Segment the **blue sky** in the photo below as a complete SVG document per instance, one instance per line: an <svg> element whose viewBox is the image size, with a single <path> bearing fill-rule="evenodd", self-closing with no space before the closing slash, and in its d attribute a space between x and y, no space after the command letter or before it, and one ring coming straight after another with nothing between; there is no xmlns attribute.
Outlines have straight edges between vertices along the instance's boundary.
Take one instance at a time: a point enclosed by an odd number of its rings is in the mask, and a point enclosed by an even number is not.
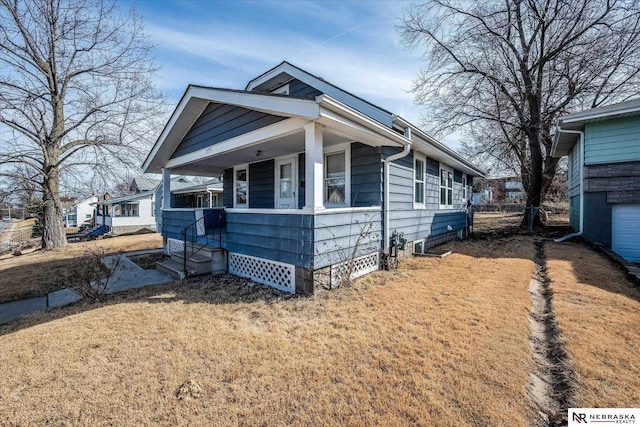
<svg viewBox="0 0 640 427"><path fill-rule="evenodd" d="M313 1L291 0L270 1L192 0L188 1L150 0L127 0L122 5L134 5L142 16L146 31L158 44L155 54L156 61L161 68L157 76L157 86L168 95L170 104L174 107L189 83L218 87L243 89L248 81L285 60L403 117L416 125L420 125L421 107L415 106L410 92L412 81L421 65L420 52L404 50L395 27L404 9L410 6L409 1ZM453 136L441 140L457 149L457 138Z"/></svg>

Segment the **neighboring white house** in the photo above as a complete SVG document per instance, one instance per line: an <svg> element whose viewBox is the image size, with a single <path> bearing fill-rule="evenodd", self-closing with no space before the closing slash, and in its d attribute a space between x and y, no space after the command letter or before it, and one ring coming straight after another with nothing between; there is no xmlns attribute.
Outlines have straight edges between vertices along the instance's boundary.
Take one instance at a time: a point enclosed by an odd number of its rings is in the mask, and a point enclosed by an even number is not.
<svg viewBox="0 0 640 427"><path fill-rule="evenodd" d="M141 193L128 195L116 198L110 198L97 203L99 212L104 213L98 216L96 220L96 225L102 225L106 226L106 231L115 234L122 234L134 232L143 229L156 230L155 214L154 191L149 191Z"/></svg>
<svg viewBox="0 0 640 427"><path fill-rule="evenodd" d="M97 196L93 195L72 205L72 209L65 213L63 218L63 222L66 227L78 227L86 223L93 223L95 212L95 205L98 200Z"/></svg>
<svg viewBox="0 0 640 427"><path fill-rule="evenodd" d="M161 226L156 220L156 215L161 204L156 203L157 198L161 201L162 197L159 184L147 179L141 178L135 178L129 188L136 193L114 198L108 198L97 202L99 215L95 224L107 226L105 231L115 234L122 234L135 232L144 229L159 231ZM171 188L176 190L195 185L184 176L179 176L172 179Z"/></svg>

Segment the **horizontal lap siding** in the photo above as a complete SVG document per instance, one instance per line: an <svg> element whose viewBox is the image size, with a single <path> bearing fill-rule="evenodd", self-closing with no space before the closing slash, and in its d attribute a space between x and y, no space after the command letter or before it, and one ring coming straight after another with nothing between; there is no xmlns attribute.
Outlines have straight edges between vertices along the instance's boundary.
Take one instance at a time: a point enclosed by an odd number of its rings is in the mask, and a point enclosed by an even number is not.
<svg viewBox="0 0 640 427"><path fill-rule="evenodd" d="M635 161L640 160L640 116L635 116L590 123L587 123L585 127L585 164L596 164L620 162Z"/></svg>
<svg viewBox="0 0 640 427"><path fill-rule="evenodd" d="M276 116L265 113L249 110L244 108L214 103L210 103L185 136L173 154L172 158L184 155L229 139L281 121L283 117Z"/></svg>
<svg viewBox="0 0 640 427"><path fill-rule="evenodd" d="M580 196L579 195L570 198L570 225L575 231L579 231L580 213Z"/></svg>
<svg viewBox="0 0 640 427"><path fill-rule="evenodd" d="M289 84L289 94L299 96L307 96L314 97L322 94L323 93L313 87L308 85L309 84L304 83L297 79L290 81Z"/></svg>
<svg viewBox="0 0 640 427"><path fill-rule="evenodd" d="M382 232L381 211L377 211L316 215L315 221L314 269L322 268L337 263L345 261L351 257L357 243L356 256L368 254L380 250L382 246L381 240ZM361 232L364 237L359 239Z"/></svg>
<svg viewBox="0 0 640 427"><path fill-rule="evenodd" d="M568 196L573 197L580 194L580 189L580 161L579 144L575 144L572 150L569 154L568 175Z"/></svg>
<svg viewBox="0 0 640 427"><path fill-rule="evenodd" d="M240 213L227 212L227 249L232 252L262 258L308 268L312 267L313 253L313 216L309 215Z"/></svg>
<svg viewBox="0 0 640 427"><path fill-rule="evenodd" d="M352 202L351 206L357 207L380 206L382 197L382 169L381 156L377 148L354 142L351 146L351 194Z"/></svg>
<svg viewBox="0 0 640 427"><path fill-rule="evenodd" d="M166 238L171 238L181 240L183 240L182 230L193 223L195 220L195 216L194 211L170 211L162 211L162 236Z"/></svg>
<svg viewBox="0 0 640 427"><path fill-rule="evenodd" d="M233 170L234 169L230 168L225 170L223 178L223 203L224 207L231 208L233 207L234 200L233 199Z"/></svg>
<svg viewBox="0 0 640 427"><path fill-rule="evenodd" d="M390 232L404 233L404 237L411 241L446 233L450 225L453 231L465 228L466 223L462 200L462 185L454 183L454 206L460 209L444 210L439 210L439 178L427 173L426 180L426 209L413 209L413 170L396 166L393 163L390 167L390 182L391 186L390 203Z"/></svg>
<svg viewBox="0 0 640 427"><path fill-rule="evenodd" d="M249 164L249 208L274 208L275 163L274 160L269 160L262 162Z"/></svg>

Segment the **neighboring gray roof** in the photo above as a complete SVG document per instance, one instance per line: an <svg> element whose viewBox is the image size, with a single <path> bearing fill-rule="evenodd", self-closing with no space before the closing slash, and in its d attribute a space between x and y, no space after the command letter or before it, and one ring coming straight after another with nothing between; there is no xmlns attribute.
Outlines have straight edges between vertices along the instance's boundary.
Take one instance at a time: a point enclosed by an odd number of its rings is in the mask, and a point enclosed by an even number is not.
<svg viewBox="0 0 640 427"><path fill-rule="evenodd" d="M138 193L119 197L106 200L107 201L99 201L94 204L103 205L110 205L129 202L135 201L147 198L152 198L154 195L154 191L146 191L144 192Z"/></svg>
<svg viewBox="0 0 640 427"><path fill-rule="evenodd" d="M161 180L157 179L142 177L134 178L130 187L136 186L139 191L148 191L153 190L160 184Z"/></svg>
<svg viewBox="0 0 640 427"><path fill-rule="evenodd" d="M217 178L212 179L202 183L180 188L181 189L174 189L172 188L171 192L177 194L191 193L200 192L204 192L210 190L216 192L223 192L223 183Z"/></svg>
<svg viewBox="0 0 640 427"><path fill-rule="evenodd" d="M178 176L178 177L171 178L170 187L170 191L174 191L182 189L187 188L194 185L193 183L182 176Z"/></svg>
<svg viewBox="0 0 640 427"><path fill-rule="evenodd" d="M585 110L564 116L559 118L551 152L552 156L557 157L561 157L569 154L573 146L578 140L579 134L574 132L582 132L586 123L636 115L640 114L640 97L622 102ZM561 132L563 131L574 131L572 132Z"/></svg>

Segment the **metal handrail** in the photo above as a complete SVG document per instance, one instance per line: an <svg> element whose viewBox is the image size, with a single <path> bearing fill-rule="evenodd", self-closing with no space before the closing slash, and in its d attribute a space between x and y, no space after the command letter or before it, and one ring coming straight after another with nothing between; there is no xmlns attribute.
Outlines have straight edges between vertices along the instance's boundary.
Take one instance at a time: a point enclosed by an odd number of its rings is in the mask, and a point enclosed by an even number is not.
<svg viewBox="0 0 640 427"><path fill-rule="evenodd" d="M195 251L193 251L194 244L196 240L198 224L201 220L205 231L205 237L206 235L206 224L205 219L210 218L216 213L218 216L218 222L214 226L214 231L213 235L215 239L216 228L218 231L218 247L222 248L222 230L225 220L225 212L223 208L219 209L212 209L208 211L204 211L202 217L197 219L190 224L183 228L181 232L183 236L183 270L185 277L188 273L187 268L187 234L189 234L192 251L190 255L192 257L203 249L207 244L206 242Z"/></svg>

